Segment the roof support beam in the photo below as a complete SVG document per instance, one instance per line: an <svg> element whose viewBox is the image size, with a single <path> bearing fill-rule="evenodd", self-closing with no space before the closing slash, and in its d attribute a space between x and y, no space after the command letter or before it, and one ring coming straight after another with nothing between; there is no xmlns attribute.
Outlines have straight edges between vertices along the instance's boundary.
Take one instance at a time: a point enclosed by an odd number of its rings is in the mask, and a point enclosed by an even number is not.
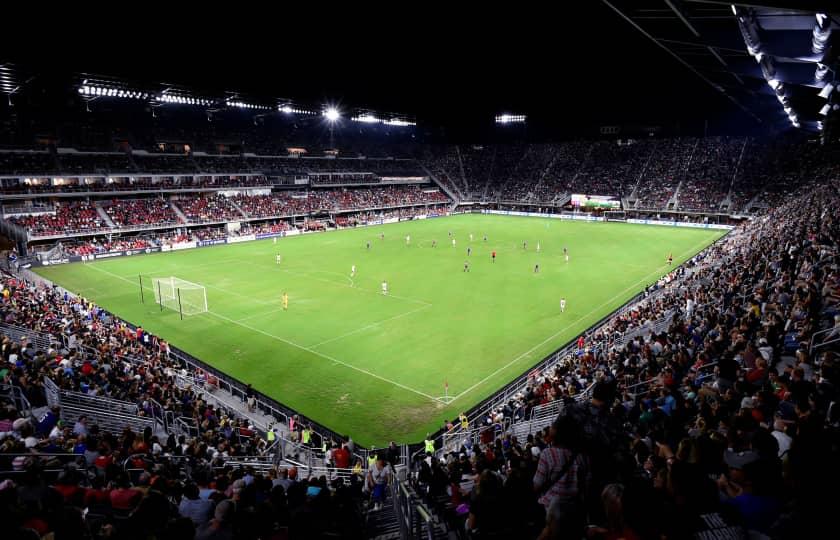
<svg viewBox="0 0 840 540"><path fill-rule="evenodd" d="M763 123L761 119L754 113L725 91L723 88L716 84L683 59L641 27L608 0L602 0L603 3L611 9L643 35L665 51L674 58L681 64L694 73L710 86L721 93L740 109L758 122Z"/></svg>
<svg viewBox="0 0 840 540"><path fill-rule="evenodd" d="M690 22L683 14L680 9L677 8L671 0L664 0L666 4L672 10L688 29L692 32L695 37L700 37L699 33Z"/></svg>

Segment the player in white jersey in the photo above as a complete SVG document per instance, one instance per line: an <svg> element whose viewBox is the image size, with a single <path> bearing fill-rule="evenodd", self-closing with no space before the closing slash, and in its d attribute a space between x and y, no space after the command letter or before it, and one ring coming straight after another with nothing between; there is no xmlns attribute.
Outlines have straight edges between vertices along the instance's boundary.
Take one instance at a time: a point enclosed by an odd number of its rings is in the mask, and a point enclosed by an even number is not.
<svg viewBox="0 0 840 540"><path fill-rule="evenodd" d="M469 235L470 242L474 241L473 240L473 235L471 232Z"/></svg>
<svg viewBox="0 0 840 540"><path fill-rule="evenodd" d="M277 239L276 235L273 239L273 243L275 244L277 243Z"/></svg>
<svg viewBox="0 0 840 540"><path fill-rule="evenodd" d="M566 263L570 262L569 261L569 255L568 250L565 246L563 249L565 260Z"/></svg>
<svg viewBox="0 0 840 540"><path fill-rule="evenodd" d="M409 245L410 243L410 235L406 235L405 241L406 239L406 245Z"/></svg>
<svg viewBox="0 0 840 540"><path fill-rule="evenodd" d="M456 245L456 240L454 237L452 240L452 246L455 247Z"/></svg>
<svg viewBox="0 0 840 540"><path fill-rule="evenodd" d="M277 254L275 258L276 264L281 264L282 258L281 254Z"/></svg>
<svg viewBox="0 0 840 540"><path fill-rule="evenodd" d="M387 282L383 280L382 284L381 285L382 293L383 295L387 295L388 291L388 286Z"/></svg>
<svg viewBox="0 0 840 540"><path fill-rule="evenodd" d="M536 247L536 252L538 252L539 254L541 247L540 243L538 240Z"/></svg>
<svg viewBox="0 0 840 540"><path fill-rule="evenodd" d="M565 310L566 304L566 300L563 296L560 301L560 308L562 314Z"/></svg>
<svg viewBox="0 0 840 540"><path fill-rule="evenodd" d="M355 277L356 270L356 266L354 263L351 267L351 278L354 277Z"/></svg>

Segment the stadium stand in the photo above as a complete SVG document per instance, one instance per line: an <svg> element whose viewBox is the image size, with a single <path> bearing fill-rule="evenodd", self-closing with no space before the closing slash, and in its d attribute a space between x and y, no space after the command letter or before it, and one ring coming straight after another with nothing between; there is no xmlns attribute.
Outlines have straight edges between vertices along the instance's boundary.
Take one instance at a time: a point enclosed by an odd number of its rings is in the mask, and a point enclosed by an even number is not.
<svg viewBox="0 0 840 540"><path fill-rule="evenodd" d="M644 298L586 336L548 367L531 372L524 384L499 395L491 409L448 423L441 450L427 457L417 456L416 488L455 531L464 526L501 537L519 530L539 534L543 512L547 512L546 532L559 537L578 537L586 524L629 537L691 537L726 526L742 534L782 536L787 527L815 518L827 508L815 492L813 475L837 455L827 442L837 437L836 387L840 316L840 275L837 270L839 220L827 211L838 203L837 182L804 188L763 217L740 228L649 288Z"/></svg>

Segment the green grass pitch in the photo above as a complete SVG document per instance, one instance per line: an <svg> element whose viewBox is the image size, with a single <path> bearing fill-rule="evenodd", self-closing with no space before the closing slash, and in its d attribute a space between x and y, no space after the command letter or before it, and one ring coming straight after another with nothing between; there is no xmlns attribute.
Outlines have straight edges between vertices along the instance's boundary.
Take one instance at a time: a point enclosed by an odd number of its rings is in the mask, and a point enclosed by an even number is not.
<svg viewBox="0 0 840 540"><path fill-rule="evenodd" d="M88 298L125 319L141 326L309 417L366 445L383 445L389 441L416 442L461 411L466 410L570 340L669 270L665 258L673 252L675 267L720 237L724 231L487 215L462 215L324 233L190 250L40 268L37 272L56 283ZM141 305L138 284L138 276L176 277L206 286L209 313L180 318L175 311L160 311L149 289ZM289 310L282 310L281 293L289 292ZM566 313L559 312L560 297L567 298ZM388 282L388 296L381 294L381 281ZM569 248L570 262L564 262L563 247ZM353 264L358 268L355 277L349 276Z"/></svg>

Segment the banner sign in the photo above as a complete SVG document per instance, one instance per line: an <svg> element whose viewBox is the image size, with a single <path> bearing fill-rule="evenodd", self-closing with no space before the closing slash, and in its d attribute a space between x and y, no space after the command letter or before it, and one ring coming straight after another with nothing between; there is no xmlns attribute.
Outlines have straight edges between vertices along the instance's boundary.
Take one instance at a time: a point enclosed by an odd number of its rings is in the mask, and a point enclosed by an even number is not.
<svg viewBox="0 0 840 540"><path fill-rule="evenodd" d="M228 241L225 237L220 239L202 240L197 241L196 244L197 247L201 247L208 246L224 244Z"/></svg>
<svg viewBox="0 0 840 540"><path fill-rule="evenodd" d="M629 223L651 225L699 228L725 230L731 230L736 227L731 225L701 223L683 222L678 222L667 220L649 220L627 219L628 224Z"/></svg>
<svg viewBox="0 0 840 540"><path fill-rule="evenodd" d="M621 201L611 196L590 195L582 194L572 194L571 199L571 204L573 207L590 208L600 208L604 209L617 210L621 208Z"/></svg>
<svg viewBox="0 0 840 540"><path fill-rule="evenodd" d="M226 242L230 244L243 242L256 240L257 236L253 234L239 236L233 237L229 237Z"/></svg>

